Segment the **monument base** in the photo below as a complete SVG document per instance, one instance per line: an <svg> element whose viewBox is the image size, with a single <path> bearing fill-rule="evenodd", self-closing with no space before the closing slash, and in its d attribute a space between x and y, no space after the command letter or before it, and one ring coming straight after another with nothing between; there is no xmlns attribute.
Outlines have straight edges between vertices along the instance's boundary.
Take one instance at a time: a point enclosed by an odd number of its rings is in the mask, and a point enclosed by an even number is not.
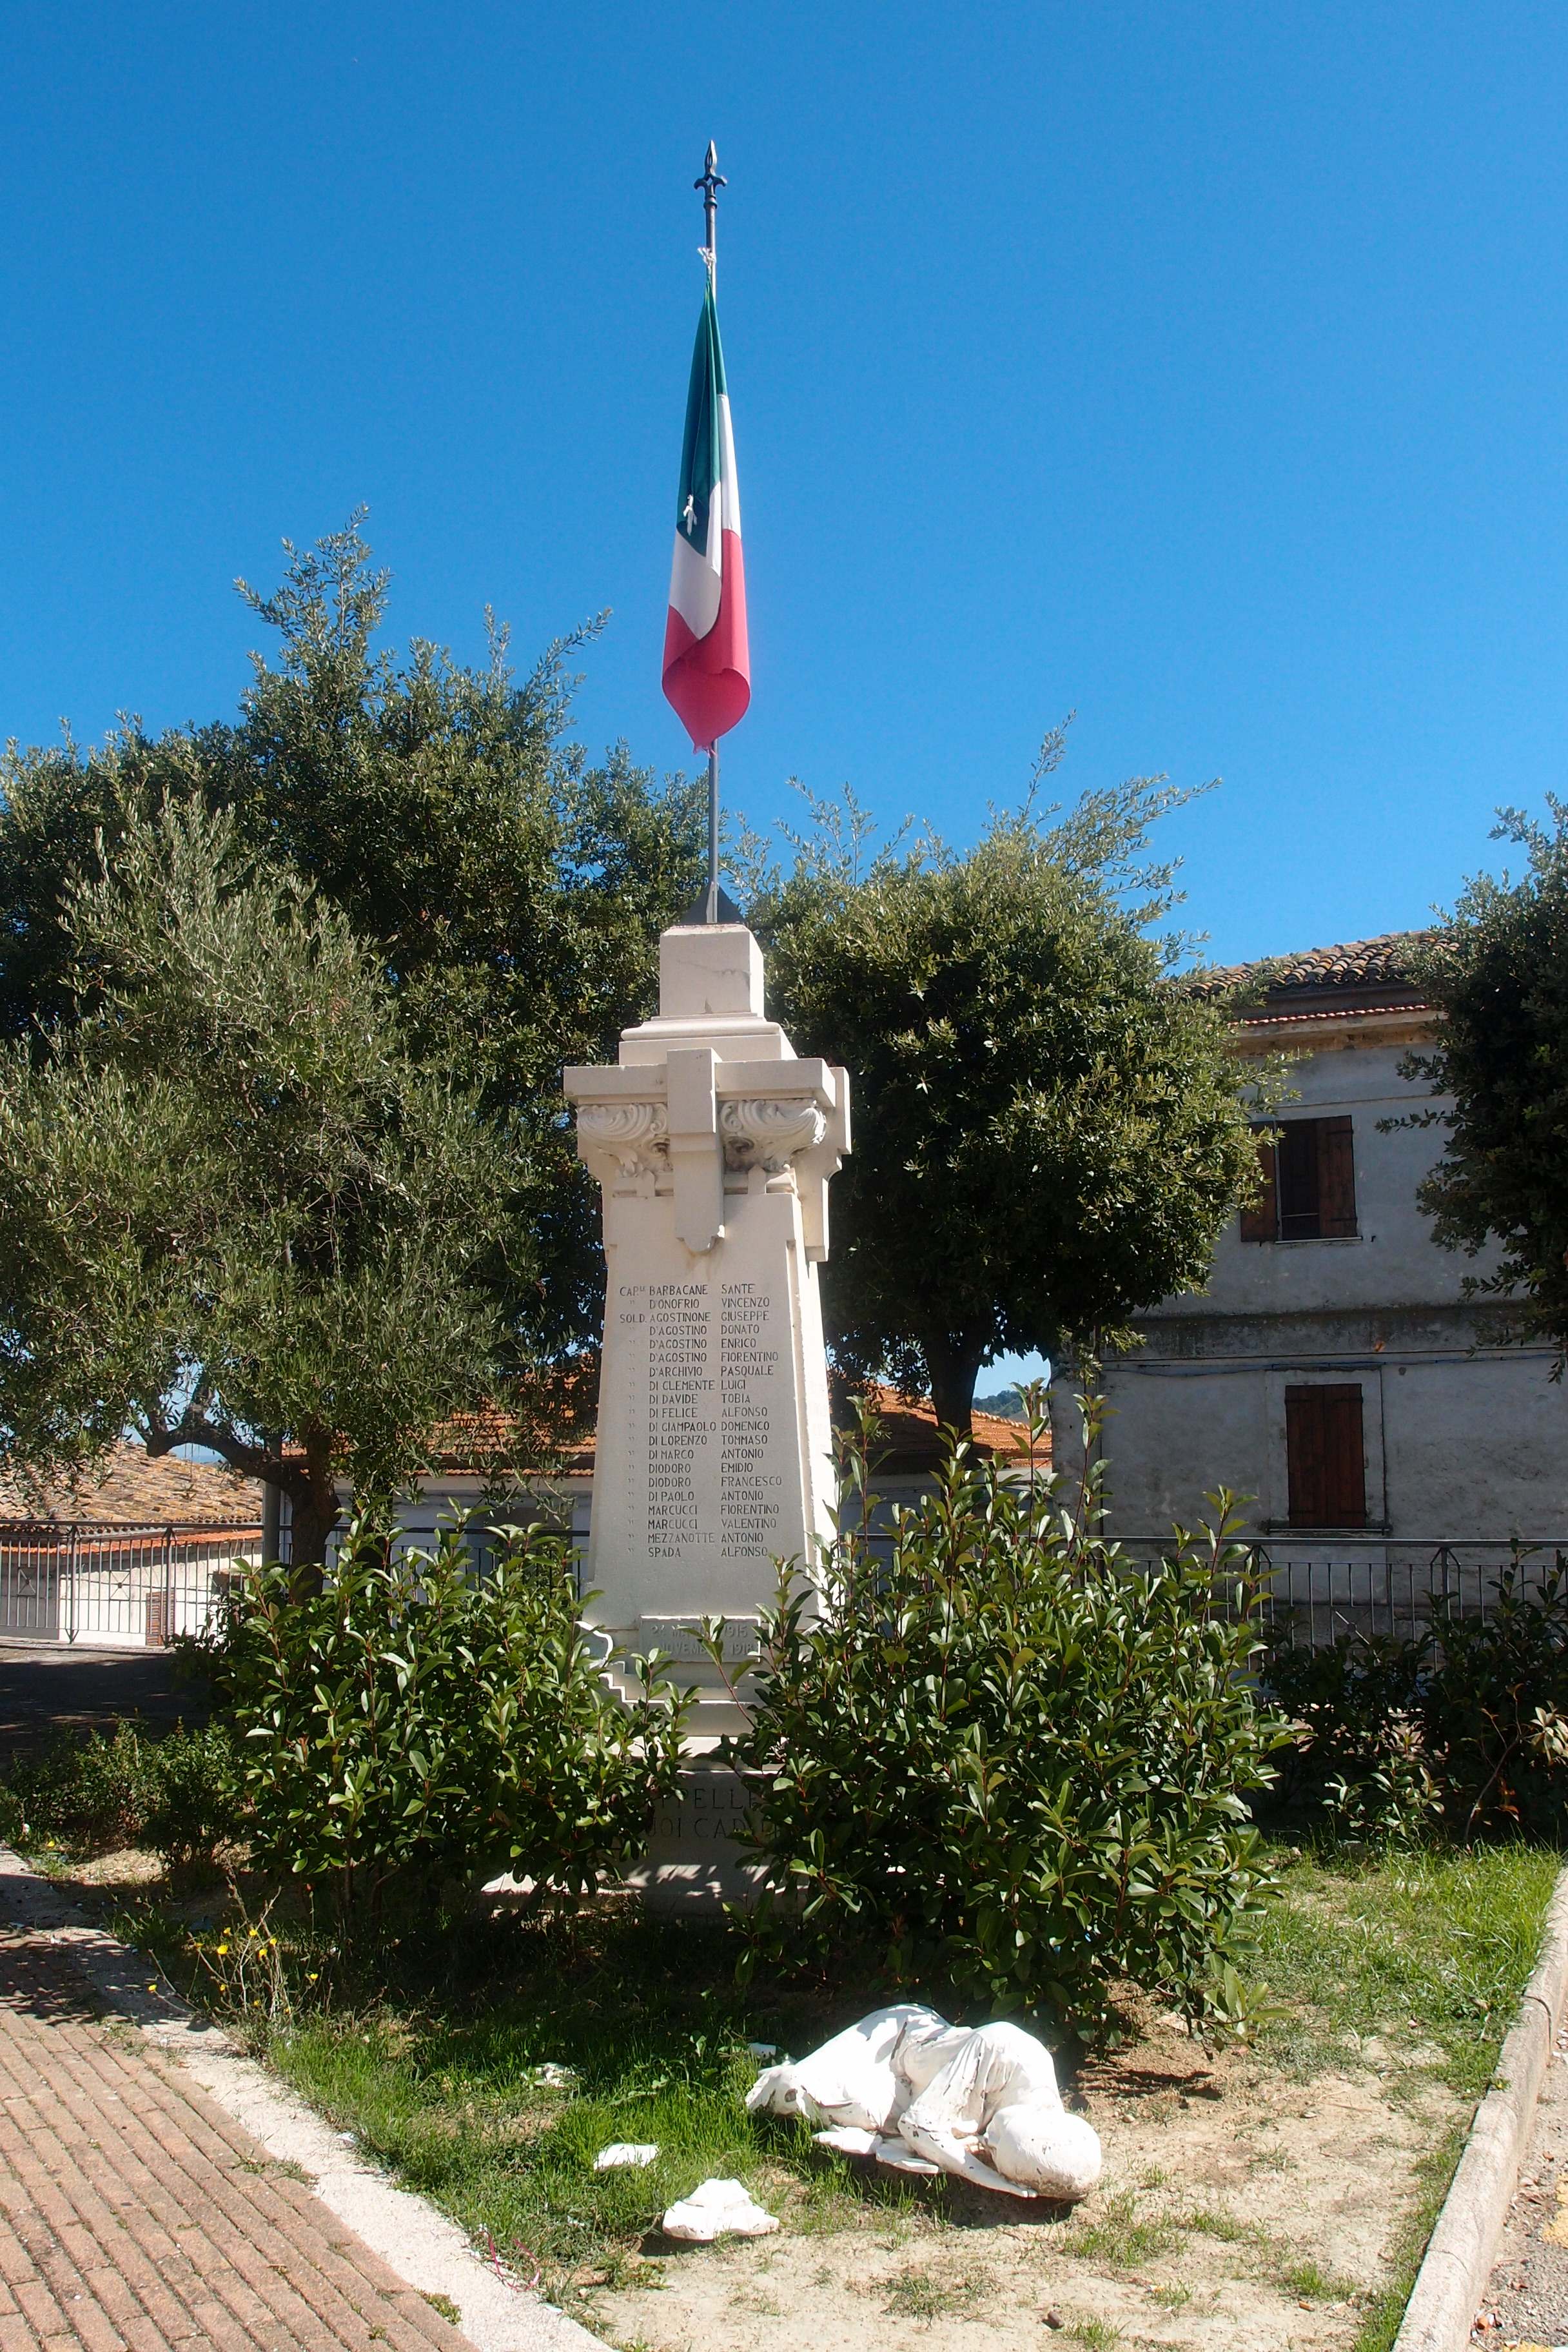
<svg viewBox="0 0 1568 2352"><path fill-rule="evenodd" d="M759 1866L733 1840L752 1801L740 1774L728 1766L696 1756L682 1766L677 1797L658 1808L644 1856L627 1870L624 1884L640 1893L647 1909L663 1912L720 1912L726 1902L750 1906L761 1889Z"/></svg>

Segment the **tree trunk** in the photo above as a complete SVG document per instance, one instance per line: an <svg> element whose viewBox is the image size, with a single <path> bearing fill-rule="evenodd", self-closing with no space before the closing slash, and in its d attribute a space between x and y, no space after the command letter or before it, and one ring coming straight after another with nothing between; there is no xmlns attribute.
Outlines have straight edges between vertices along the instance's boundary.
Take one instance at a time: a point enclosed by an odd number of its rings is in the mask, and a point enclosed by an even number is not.
<svg viewBox="0 0 1568 2352"><path fill-rule="evenodd" d="M953 1429L962 1439L973 1435L972 1414L974 1390L984 1350L984 1340L975 1335L942 1333L928 1336L921 1342L931 1382L933 1406L939 1426Z"/></svg>
<svg viewBox="0 0 1568 2352"><path fill-rule="evenodd" d="M297 1588L305 1595L321 1590L327 1544L340 1517L330 1436L315 1425L302 1431L299 1447L282 1457L280 1436L257 1445L237 1436L233 1431L188 1410L177 1424L163 1425L149 1412L145 1441L149 1456L158 1459L185 1441L208 1445L244 1476L260 1481L264 1486L263 1538L265 1557L272 1559L279 1533L277 1497L287 1495L291 1502L290 1561Z"/></svg>
<svg viewBox="0 0 1568 2352"><path fill-rule="evenodd" d="M280 1554L281 1504L284 1491L273 1479L263 1479L262 1528L262 1559L265 1564L271 1565L279 1561Z"/></svg>
<svg viewBox="0 0 1568 2352"><path fill-rule="evenodd" d="M335 1485L331 1473L330 1445L307 1432L304 1436L304 1492L295 1491L292 1512L290 1558L294 1584L303 1596L321 1591L328 1541L341 1516Z"/></svg>

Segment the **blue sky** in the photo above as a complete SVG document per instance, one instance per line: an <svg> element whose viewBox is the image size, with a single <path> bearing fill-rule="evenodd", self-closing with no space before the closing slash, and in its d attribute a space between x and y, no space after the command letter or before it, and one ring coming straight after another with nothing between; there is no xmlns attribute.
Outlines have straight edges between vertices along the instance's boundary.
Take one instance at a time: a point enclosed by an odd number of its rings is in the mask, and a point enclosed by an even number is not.
<svg viewBox="0 0 1568 2352"><path fill-rule="evenodd" d="M582 734L673 767L685 747L658 684L683 391L700 289L694 173L711 133L727 175L720 291L744 498L754 706L726 748L727 793L760 824L788 808L787 777L855 790L890 822L913 810L961 844L1022 786L1046 725L1076 708L1068 790L1154 770L1224 788L1172 822L1195 922L1225 960L1414 924L1487 859L1490 811L1565 782L1564 13L1548 8L1392 5L648 6L137 7L0 8L6 68L0 83L0 734L97 737L122 707L155 726L232 710L257 632L228 583L275 582L280 537L311 540L366 501L374 547L395 573L392 625L479 656L485 604L510 621L520 657L606 605L615 618L584 663Z"/></svg>

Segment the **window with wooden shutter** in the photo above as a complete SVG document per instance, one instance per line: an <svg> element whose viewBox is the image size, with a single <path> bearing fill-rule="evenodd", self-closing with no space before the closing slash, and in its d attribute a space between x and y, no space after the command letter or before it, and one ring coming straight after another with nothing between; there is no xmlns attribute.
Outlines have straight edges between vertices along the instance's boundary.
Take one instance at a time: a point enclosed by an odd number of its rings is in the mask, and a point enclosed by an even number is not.
<svg viewBox="0 0 1568 2352"><path fill-rule="evenodd" d="M1321 1237L1320 1209L1320 1164L1317 1120L1292 1120L1281 1126L1278 1149L1279 1215L1279 1238L1286 1240Z"/></svg>
<svg viewBox="0 0 1568 2352"><path fill-rule="evenodd" d="M1244 1243L1273 1243L1279 1236L1275 1144L1268 1137L1259 1135L1258 1145L1262 1189L1252 1203L1241 1211L1240 1237Z"/></svg>
<svg viewBox="0 0 1568 2352"><path fill-rule="evenodd" d="M1289 1119L1278 1125L1276 1143L1258 1146L1266 1181L1264 1194L1242 1216L1242 1239L1254 1242L1355 1237L1358 1232L1355 1195L1352 1120L1347 1115L1316 1119Z"/></svg>
<svg viewBox="0 0 1568 2352"><path fill-rule="evenodd" d="M1285 1392L1289 1522L1293 1527L1350 1528L1366 1525L1365 1480L1362 1390L1359 1384L1323 1384L1288 1387Z"/></svg>
<svg viewBox="0 0 1568 2352"><path fill-rule="evenodd" d="M1322 1237L1353 1237L1358 1232L1356 1210L1352 1119L1347 1116L1322 1119L1315 1123L1318 1132L1318 1183L1320 1231Z"/></svg>

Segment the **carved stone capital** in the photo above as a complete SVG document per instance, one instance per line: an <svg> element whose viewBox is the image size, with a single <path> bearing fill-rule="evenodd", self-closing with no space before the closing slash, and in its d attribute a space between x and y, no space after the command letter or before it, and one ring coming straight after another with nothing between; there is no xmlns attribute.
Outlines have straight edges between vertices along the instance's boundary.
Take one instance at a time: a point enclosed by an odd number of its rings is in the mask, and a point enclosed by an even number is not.
<svg viewBox="0 0 1568 2352"><path fill-rule="evenodd" d="M759 1165L771 1174L782 1173L800 1153L816 1149L823 1140L827 1126L823 1113L811 1099L737 1097L723 1100L719 1112L726 1164L734 1171Z"/></svg>
<svg viewBox="0 0 1568 2352"><path fill-rule="evenodd" d="M668 1168L668 1113L664 1103L653 1100L581 1102L577 1113L577 1131L583 1148L610 1154L628 1179Z"/></svg>

